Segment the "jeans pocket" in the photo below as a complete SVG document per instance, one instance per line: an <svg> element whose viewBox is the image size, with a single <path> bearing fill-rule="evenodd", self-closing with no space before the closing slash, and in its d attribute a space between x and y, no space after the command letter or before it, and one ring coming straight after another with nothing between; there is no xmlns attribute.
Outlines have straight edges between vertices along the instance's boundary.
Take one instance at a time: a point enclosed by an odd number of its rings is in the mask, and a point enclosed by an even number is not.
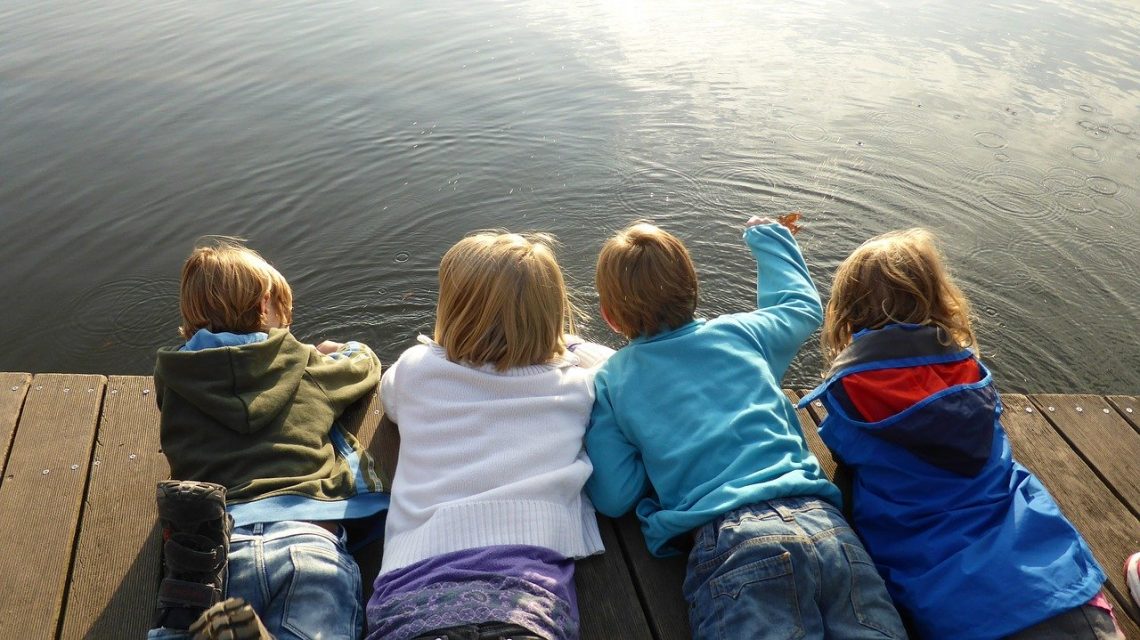
<svg viewBox="0 0 1140 640"><path fill-rule="evenodd" d="M856 620L863 626L881 633L886 637L903 639L907 637L899 616L890 598L883 580L865 549L859 545L843 543L842 548L847 559L851 574L851 600Z"/></svg>
<svg viewBox="0 0 1140 640"><path fill-rule="evenodd" d="M731 557L725 564L723 572L717 571L708 581L714 616L711 620L702 620L699 629L695 629L697 638L712 637L709 633L715 628L716 637L721 639L756 638L794 640L805 635L798 604L791 554L785 551L779 555L756 560L735 568L727 568L733 564Z"/></svg>
<svg viewBox="0 0 1140 640"><path fill-rule="evenodd" d="M293 571L282 613L282 628L305 640L359 638L362 624L361 581L359 568L352 559L335 549L300 544L290 546L289 550Z"/></svg>

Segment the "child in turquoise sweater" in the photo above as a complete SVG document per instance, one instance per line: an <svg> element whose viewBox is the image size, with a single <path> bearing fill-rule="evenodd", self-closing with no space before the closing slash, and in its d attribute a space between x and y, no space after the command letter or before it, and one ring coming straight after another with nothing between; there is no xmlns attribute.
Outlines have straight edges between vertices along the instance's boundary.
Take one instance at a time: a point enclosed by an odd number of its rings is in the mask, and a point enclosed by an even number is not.
<svg viewBox="0 0 1140 640"><path fill-rule="evenodd" d="M610 327L631 340L596 373L596 398L585 443L595 469L585 488L598 511L615 518L635 507L650 551L657 556L674 555L691 546L684 588L694 638L906 638L905 631L880 578L860 542L839 513L840 496L806 446L794 409L779 386L792 357L822 320L822 306L798 247L789 230L766 218L754 217L747 222L743 236L757 262L757 310L696 320L697 280L692 262L681 240L650 224L638 223L611 237L599 254L596 278L602 313Z"/></svg>

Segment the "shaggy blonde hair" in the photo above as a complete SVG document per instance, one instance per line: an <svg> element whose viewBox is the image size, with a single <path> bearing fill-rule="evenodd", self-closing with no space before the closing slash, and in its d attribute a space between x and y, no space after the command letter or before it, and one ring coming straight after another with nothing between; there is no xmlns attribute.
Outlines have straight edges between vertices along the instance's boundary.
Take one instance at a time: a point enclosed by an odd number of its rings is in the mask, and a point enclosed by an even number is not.
<svg viewBox="0 0 1140 640"><path fill-rule="evenodd" d="M547 234L521 234L487 231L466 237L450 248L442 258L439 271L440 288L434 335L434 340L445 349L449 360L477 365L492 364L499 372L514 367L545 363L565 352L564 333L573 333L576 310L570 300L561 271L553 253L554 237Z"/></svg>
<svg viewBox="0 0 1140 640"><path fill-rule="evenodd" d="M599 254L596 271L596 285L602 309L609 322L627 338L655 335L663 330L677 328L693 320L698 300L698 281L692 260L684 245L678 238L648 222L637 222L613 235L604 245Z"/></svg>
<svg viewBox="0 0 1140 640"><path fill-rule="evenodd" d="M977 340L971 324L971 306L946 269L932 233L922 227L885 233L863 243L837 269L826 310L821 339L824 352L829 362L850 344L854 333L867 329L877 329L892 323L918 324L937 327L946 342L977 350Z"/></svg>
<svg viewBox="0 0 1140 640"><path fill-rule="evenodd" d="M293 293L283 276L255 251L243 245L241 239L225 237L212 237L195 247L183 265L180 286L181 334L184 339L190 339L198 330L205 328L213 332L249 333L269 329L267 314L263 310L262 302L268 295L270 307L277 313L283 327L292 324Z"/></svg>

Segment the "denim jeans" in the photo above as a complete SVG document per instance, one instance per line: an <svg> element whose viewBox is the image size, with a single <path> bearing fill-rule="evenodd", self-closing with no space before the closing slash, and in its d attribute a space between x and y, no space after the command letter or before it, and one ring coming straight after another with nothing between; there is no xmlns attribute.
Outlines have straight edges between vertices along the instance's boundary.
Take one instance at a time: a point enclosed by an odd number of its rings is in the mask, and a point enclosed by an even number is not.
<svg viewBox="0 0 1140 640"><path fill-rule="evenodd" d="M907 635L882 581L862 544L835 507L817 498L786 498L746 506L727 513L696 530L683 588L688 603L691 631L695 640L717 639L790 640L802 638L905 639Z"/></svg>
<svg viewBox="0 0 1140 640"><path fill-rule="evenodd" d="M1125 637L1108 611L1092 605L1083 605L1048 619L1038 624L1007 637L1006 640L1124 640Z"/></svg>
<svg viewBox="0 0 1140 640"><path fill-rule="evenodd" d="M268 629L278 640L355 639L361 637L363 614L360 569L346 549L343 528L339 537L320 527L307 522L287 521L275 523L261 523L236 528L231 536L226 592L227 597L242 597L255 609ZM182 640L190 636L185 632L166 629L153 629L148 634L148 640Z"/></svg>

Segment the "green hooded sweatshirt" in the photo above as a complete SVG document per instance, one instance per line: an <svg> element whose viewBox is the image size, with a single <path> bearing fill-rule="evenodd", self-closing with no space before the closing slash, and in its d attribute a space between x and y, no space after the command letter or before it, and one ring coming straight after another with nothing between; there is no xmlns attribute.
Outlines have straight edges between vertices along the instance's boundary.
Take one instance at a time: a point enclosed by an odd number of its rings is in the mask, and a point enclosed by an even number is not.
<svg viewBox="0 0 1140 640"><path fill-rule="evenodd" d="M388 506L372 461L353 436L336 424L336 420L351 403L374 391L380 377L380 362L367 346L351 342L333 355L323 355L311 346L298 342L287 329L274 329L264 341L187 351L183 346L159 349L154 377L158 403L161 410L160 437L174 479L215 482L227 488L227 506L237 525L288 520L337 520L371 515Z"/></svg>

